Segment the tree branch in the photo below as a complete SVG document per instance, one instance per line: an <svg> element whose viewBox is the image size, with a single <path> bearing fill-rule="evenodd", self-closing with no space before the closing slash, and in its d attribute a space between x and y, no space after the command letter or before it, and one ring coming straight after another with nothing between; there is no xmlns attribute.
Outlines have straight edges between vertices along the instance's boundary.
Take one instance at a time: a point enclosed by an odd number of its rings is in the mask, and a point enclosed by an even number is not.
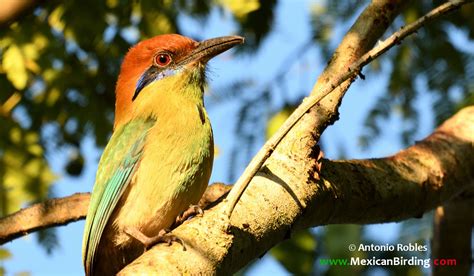
<svg viewBox="0 0 474 276"><path fill-rule="evenodd" d="M471 169L474 165L474 106L463 110L446 122L427 138L413 146L390 157L378 159L343 161L324 161L321 181L303 174L300 161L279 155L281 166L273 164L263 172L259 172L237 206L232 218L230 232L222 231L222 225L225 221L222 216L224 205L220 204L205 213L203 217L192 219L174 230L173 234L181 238L187 246L187 251L183 251L179 244L170 246L159 244L145 253L121 271L121 275L186 274L229 274L237 271L250 261L264 253L277 243L289 237L292 232L320 225L339 223L377 223L398 221L413 217L417 217L473 187L474 173ZM284 165L284 171L276 170Z"/></svg>
<svg viewBox="0 0 474 276"><path fill-rule="evenodd" d="M282 140L299 120L313 107L348 79L354 79L358 73L362 77L362 68L376 58L384 53L423 26L428 22L465 4L472 1L459 0L457 1L451 1L441 5L416 21L402 28L393 34L387 39L365 54L347 68L349 70L342 70L338 72L329 84L323 86L317 93L313 93L301 103L285 122L278 132L269 139L252 160L234 186L228 197L228 206L224 212L230 217L235 206L251 180L261 168L264 163Z"/></svg>
<svg viewBox="0 0 474 276"><path fill-rule="evenodd" d="M89 202L89 193L79 193L63 198L50 199L44 202L35 204L27 208L21 210L10 215L0 219L0 245L14 239L42 229L54 226L65 225L72 222L85 218Z"/></svg>
<svg viewBox="0 0 474 276"><path fill-rule="evenodd" d="M393 156L379 159L323 162L323 188L329 190L337 200L322 198L319 194L309 205L307 211L312 218L303 222L299 229L324 224L347 223L375 223L399 221L411 218L421 217L423 213L433 209L442 203L447 202L474 186L474 147L474 107L468 107L459 112L439 127L430 136ZM321 212L322 204L327 203L324 210L331 210L330 214ZM317 217L323 214L327 217Z"/></svg>
<svg viewBox="0 0 474 276"><path fill-rule="evenodd" d="M42 203L38 203L0 219L0 245L17 238L39 230L51 227L65 225L85 218L87 213L90 197L90 193L79 193L67 197L61 198L50 199ZM231 186L220 183L214 183L208 187L205 193L199 203L199 206L203 209L215 203L230 190Z"/></svg>

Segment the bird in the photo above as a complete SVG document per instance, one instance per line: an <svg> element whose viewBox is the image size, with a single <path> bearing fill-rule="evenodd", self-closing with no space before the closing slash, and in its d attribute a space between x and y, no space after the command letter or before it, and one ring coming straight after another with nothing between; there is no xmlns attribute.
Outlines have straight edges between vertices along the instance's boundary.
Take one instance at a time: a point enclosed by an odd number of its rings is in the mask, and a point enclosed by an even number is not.
<svg viewBox="0 0 474 276"><path fill-rule="evenodd" d="M190 38L176 34L163 34L142 41L129 49L123 60L115 89L116 99L113 132L101 156L86 218L82 250L83 262L86 275L114 275L126 265L143 253L149 242L165 239L164 230L170 227L180 213L199 201L208 185L213 163L213 133L203 100L206 83L206 64L212 58L245 41L241 36L224 36L198 42Z"/></svg>

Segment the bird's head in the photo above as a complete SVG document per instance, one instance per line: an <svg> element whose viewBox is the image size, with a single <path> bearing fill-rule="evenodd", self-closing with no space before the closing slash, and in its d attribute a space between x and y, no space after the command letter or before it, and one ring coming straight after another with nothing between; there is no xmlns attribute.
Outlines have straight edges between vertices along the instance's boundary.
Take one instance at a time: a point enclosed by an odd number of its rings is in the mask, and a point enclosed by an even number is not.
<svg viewBox="0 0 474 276"><path fill-rule="evenodd" d="M140 42L129 50L123 61L116 88L115 128L119 125L129 121L133 112L133 106L150 97L144 94L155 93L159 90L167 90L167 93L179 92L184 85L193 85L202 91L205 81L205 65L208 60L238 44L243 43L244 39L238 36L232 36L220 37L198 42L186 37L175 34L166 34L157 36ZM154 89L148 89L152 84Z"/></svg>

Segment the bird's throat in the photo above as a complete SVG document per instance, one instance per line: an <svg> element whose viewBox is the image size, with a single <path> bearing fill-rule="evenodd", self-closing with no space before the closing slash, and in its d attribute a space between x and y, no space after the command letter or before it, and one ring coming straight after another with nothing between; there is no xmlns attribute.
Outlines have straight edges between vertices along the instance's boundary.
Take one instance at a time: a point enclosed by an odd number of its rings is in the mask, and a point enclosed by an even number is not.
<svg viewBox="0 0 474 276"><path fill-rule="evenodd" d="M142 74L136 84L134 95L133 94L132 101L136 99L139 94L145 87L153 82L160 80L166 77L175 75L180 69L181 68L173 69L162 69L158 68L155 66L151 66Z"/></svg>
<svg viewBox="0 0 474 276"><path fill-rule="evenodd" d="M133 101L133 113L131 117L139 118L148 117L159 117L158 114L162 114L166 110L171 111L170 115L182 112L184 106L191 106L194 111L196 106L204 107L203 98L204 87L203 80L204 76L200 76L199 72L193 71L195 72L183 72L168 76L160 80L151 82L142 89L139 96Z"/></svg>

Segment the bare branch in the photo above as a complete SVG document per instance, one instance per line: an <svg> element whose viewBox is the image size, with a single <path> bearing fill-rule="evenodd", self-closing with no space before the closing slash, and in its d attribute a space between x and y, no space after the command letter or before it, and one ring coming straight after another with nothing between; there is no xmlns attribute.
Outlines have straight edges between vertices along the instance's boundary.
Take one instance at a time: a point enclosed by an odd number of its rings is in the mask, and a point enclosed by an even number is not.
<svg viewBox="0 0 474 276"><path fill-rule="evenodd" d="M35 204L29 207L25 208L6 217L0 219L0 245L17 238L42 229L57 226L65 225L85 218L87 213L90 197L90 193L79 193L67 197L61 198L50 199L44 202ZM208 187L199 204L202 209L211 206L217 202L230 190L231 186L220 183L214 183Z"/></svg>
<svg viewBox="0 0 474 276"><path fill-rule="evenodd" d="M6 217L0 219L0 245L14 239L42 229L54 226L63 225L85 218L89 202L89 193L79 193L64 198L50 199L44 202L35 204L27 208L21 210Z"/></svg>
<svg viewBox="0 0 474 276"><path fill-rule="evenodd" d="M398 44L407 36L413 33L430 21L440 16L458 8L463 5L473 1L471 0L461 0L459 1L450 1L436 8L413 23L403 27L373 49L365 54L355 62L346 70L339 71L337 76L328 84L323 86L318 93L313 93L300 104L277 132L269 139L252 160L235 184L228 197L228 206L225 213L230 217L235 206L251 180L257 173L268 158L274 151L277 146L293 127L307 112L324 98L347 80L353 79L361 72L363 67L379 56Z"/></svg>

